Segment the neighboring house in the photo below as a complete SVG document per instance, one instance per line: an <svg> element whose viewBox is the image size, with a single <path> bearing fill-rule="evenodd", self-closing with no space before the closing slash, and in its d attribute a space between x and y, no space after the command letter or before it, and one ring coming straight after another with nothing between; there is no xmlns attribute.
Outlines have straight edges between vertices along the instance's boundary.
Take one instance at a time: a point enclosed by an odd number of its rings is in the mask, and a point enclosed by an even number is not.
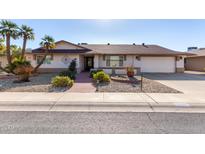
<svg viewBox="0 0 205 154"><path fill-rule="evenodd" d="M0 66L5 67L6 67L7 61L7 57L4 55L0 55Z"/></svg>
<svg viewBox="0 0 205 154"><path fill-rule="evenodd" d="M0 66L4 67L3 68L7 66L8 61L7 60L7 56L5 55L0 55ZM29 59L32 57L32 52L30 50L26 50L25 55L25 57L30 61L33 59ZM30 57L30 55L31 55L31 56Z"/></svg>
<svg viewBox="0 0 205 154"><path fill-rule="evenodd" d="M185 62L185 66L186 70L201 71L205 71L205 49L201 48L198 50L191 53L197 54L195 55L194 55L186 57Z"/></svg>
<svg viewBox="0 0 205 154"><path fill-rule="evenodd" d="M120 45L104 44L92 44L82 43L77 45L63 40L56 42L56 48L50 50L45 62L40 67L39 71L46 72L58 72L67 69L71 60L76 59L78 72L84 71L88 71L93 68L98 69L103 69L106 73L111 73L112 68L116 68L116 74L122 74L126 73L126 68L131 66L134 67L137 72L160 73L167 73L184 72L184 57L192 54L185 52L179 52L175 51L156 45L144 45L146 44L138 45L134 44L130 45L118 44ZM32 65L35 66L40 60L43 57L44 51L41 47L36 49L32 50L32 54L28 55L26 59L30 60Z"/></svg>

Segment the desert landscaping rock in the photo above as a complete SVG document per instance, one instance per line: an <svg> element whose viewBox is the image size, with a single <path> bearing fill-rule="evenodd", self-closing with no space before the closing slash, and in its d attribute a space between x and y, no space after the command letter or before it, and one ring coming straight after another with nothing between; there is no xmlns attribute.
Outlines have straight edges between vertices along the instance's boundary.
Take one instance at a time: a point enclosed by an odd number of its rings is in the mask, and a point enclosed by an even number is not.
<svg viewBox="0 0 205 154"><path fill-rule="evenodd" d="M181 93L181 92L169 87L162 84L158 82L145 78L143 78L143 91L141 91L141 86L139 81L138 84L127 83L112 81L108 84L107 83L102 84L102 82L99 86L99 92L138 92L155 93Z"/></svg>
<svg viewBox="0 0 205 154"><path fill-rule="evenodd" d="M0 91L13 92L62 92L67 90L69 88L53 88L50 83L52 78L58 74L52 73L48 74L41 74L34 76L30 77L30 82L18 83L13 83L16 79L17 78L12 78L0 79Z"/></svg>

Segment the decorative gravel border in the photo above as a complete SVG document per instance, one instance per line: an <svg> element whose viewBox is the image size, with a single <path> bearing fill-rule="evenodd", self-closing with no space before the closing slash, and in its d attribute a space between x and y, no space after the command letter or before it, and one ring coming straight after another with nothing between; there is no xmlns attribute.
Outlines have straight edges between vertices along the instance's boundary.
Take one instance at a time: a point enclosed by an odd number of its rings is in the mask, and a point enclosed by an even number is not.
<svg viewBox="0 0 205 154"><path fill-rule="evenodd" d="M151 80L147 78L143 78L143 87L141 92L141 86L140 82L136 83L137 84L128 83L118 82L111 80L111 82L109 83L100 83L98 88L98 92L134 92L139 93L143 92L150 93L183 93L175 89L171 88L156 81Z"/></svg>
<svg viewBox="0 0 205 154"><path fill-rule="evenodd" d="M18 83L13 83L14 79L15 80L17 79L13 77L4 78L0 79L0 91L3 92L63 92L69 89L70 88L55 88L51 86L51 82L50 84L52 78L58 74L52 73L48 73L50 74L41 74L35 75L31 77L30 78L30 82Z"/></svg>

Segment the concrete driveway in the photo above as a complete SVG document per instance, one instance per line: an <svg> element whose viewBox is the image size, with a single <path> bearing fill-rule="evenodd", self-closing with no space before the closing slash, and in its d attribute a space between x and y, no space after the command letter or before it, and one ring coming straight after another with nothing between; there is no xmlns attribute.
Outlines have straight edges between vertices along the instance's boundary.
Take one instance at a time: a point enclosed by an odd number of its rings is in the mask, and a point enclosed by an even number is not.
<svg viewBox="0 0 205 154"><path fill-rule="evenodd" d="M190 72L172 74L145 74L144 76L150 79L155 80L163 84L180 91L186 94L187 93L192 94L196 93L200 94L204 94L205 96L205 73L196 72L192 72L188 71Z"/></svg>

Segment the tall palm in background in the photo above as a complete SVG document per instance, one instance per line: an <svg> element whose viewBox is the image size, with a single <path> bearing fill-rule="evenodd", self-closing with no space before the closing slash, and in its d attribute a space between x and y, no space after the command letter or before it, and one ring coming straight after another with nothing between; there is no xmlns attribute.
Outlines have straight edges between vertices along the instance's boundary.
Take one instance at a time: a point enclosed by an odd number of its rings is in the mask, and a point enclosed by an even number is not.
<svg viewBox="0 0 205 154"><path fill-rule="evenodd" d="M45 35L42 39L41 43L40 41L40 46L43 48L44 52L44 56L43 57L36 67L34 68L33 72L34 74L41 65L42 65L45 60L47 55L48 55L50 49L56 48L55 47L55 41L51 36Z"/></svg>
<svg viewBox="0 0 205 154"><path fill-rule="evenodd" d="M12 61L12 57L10 49L10 42L11 38L16 39L17 39L19 35L18 30L18 26L14 23L10 21L6 20L2 20L0 23L0 34L5 38L6 42L6 53L7 57L8 65L11 65Z"/></svg>
<svg viewBox="0 0 205 154"><path fill-rule="evenodd" d="M21 58L24 58L26 48L27 40L34 40L34 31L31 27L24 25L23 24L20 28L20 30L19 35L23 38L23 42L22 49Z"/></svg>

